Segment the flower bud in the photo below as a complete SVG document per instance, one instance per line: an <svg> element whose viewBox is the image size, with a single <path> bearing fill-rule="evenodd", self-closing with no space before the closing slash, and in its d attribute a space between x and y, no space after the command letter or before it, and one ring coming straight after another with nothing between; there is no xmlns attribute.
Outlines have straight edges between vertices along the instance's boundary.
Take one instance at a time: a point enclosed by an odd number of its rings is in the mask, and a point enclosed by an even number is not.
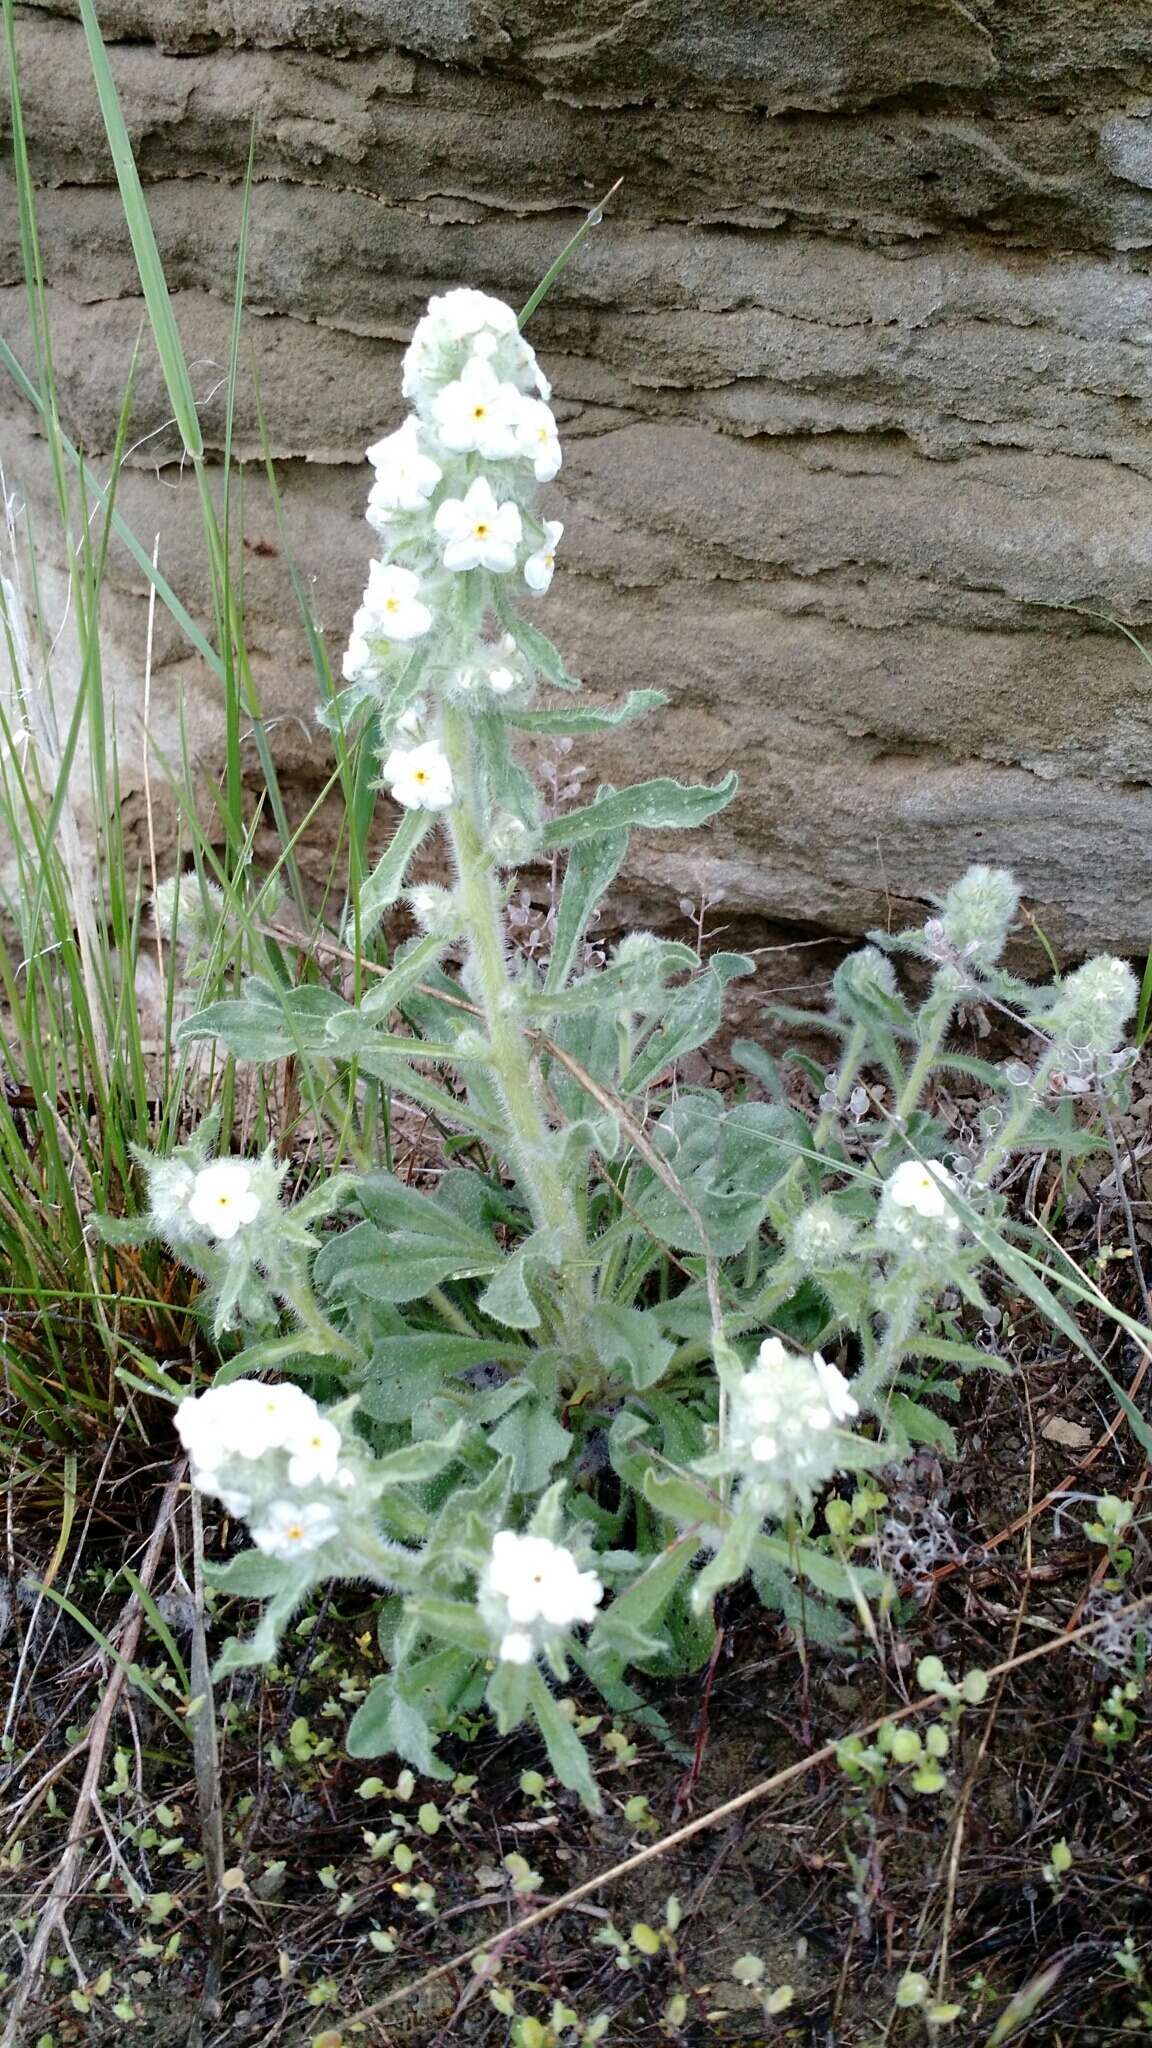
<svg viewBox="0 0 1152 2048"><path fill-rule="evenodd" d="M405 899L414 917L427 935L447 940L457 935L461 928L461 916L454 895L444 887L434 884L422 884L405 892Z"/></svg>
<svg viewBox="0 0 1152 2048"><path fill-rule="evenodd" d="M791 1254L805 1271L817 1274L842 1263L851 1256L858 1233L856 1224L828 1199L813 1202L799 1215L792 1227L789 1244Z"/></svg>
<svg viewBox="0 0 1152 2048"><path fill-rule="evenodd" d="M498 867L515 867L530 859L537 850L539 835L517 818L503 811L495 816L488 840L488 853Z"/></svg>
<svg viewBox="0 0 1152 2048"><path fill-rule="evenodd" d="M194 875L172 876L159 884L153 898L152 908L157 931L162 938L181 946L205 943L214 936L226 914L225 898L219 887Z"/></svg>
<svg viewBox="0 0 1152 2048"><path fill-rule="evenodd" d="M999 959L1019 907L1019 892L1012 877L1007 871L976 864L949 890L941 907L938 921L945 939L962 959L981 967L990 967Z"/></svg>
<svg viewBox="0 0 1152 2048"><path fill-rule="evenodd" d="M1099 1055L1108 1055L1118 1048L1125 1035L1125 1028L1136 1008L1139 993L1136 977L1126 962L1106 954L1090 960L1066 978L1058 989L1049 1012L1041 1021L1054 1042Z"/></svg>
<svg viewBox="0 0 1152 2048"><path fill-rule="evenodd" d="M899 996L895 972L888 957L875 946L868 945L847 957L839 966L833 978L833 998L836 1006L844 1015L855 1018L862 1009L868 1011L878 1003L886 1004Z"/></svg>

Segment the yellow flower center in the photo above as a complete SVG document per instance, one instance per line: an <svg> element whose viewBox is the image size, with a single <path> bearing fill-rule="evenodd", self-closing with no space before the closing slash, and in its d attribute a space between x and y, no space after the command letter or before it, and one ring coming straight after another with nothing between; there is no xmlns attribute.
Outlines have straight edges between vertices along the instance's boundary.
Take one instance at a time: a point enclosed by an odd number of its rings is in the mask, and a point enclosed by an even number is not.
<svg viewBox="0 0 1152 2048"><path fill-rule="evenodd" d="M475 537L482 538L486 536L489 530L489 526L487 522L482 521L477 523L474 529Z"/></svg>

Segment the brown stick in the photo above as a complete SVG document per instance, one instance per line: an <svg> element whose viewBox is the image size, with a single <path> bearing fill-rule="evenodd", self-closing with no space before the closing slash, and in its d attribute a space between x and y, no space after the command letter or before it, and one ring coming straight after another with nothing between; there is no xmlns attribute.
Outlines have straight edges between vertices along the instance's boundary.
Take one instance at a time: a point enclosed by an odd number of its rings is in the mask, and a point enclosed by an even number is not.
<svg viewBox="0 0 1152 2048"><path fill-rule="evenodd" d="M142 1630L145 1613L134 1595L118 1648L118 1659L110 1674L88 1738L87 1762L62 1854L19 1979L11 1995L7 2022L0 2044L0 2048L20 2048L20 2028L24 2012L38 1985L53 1936L63 1927L68 1906L77 1885L89 1829L89 1813L97 1798L106 1748L116 1710ZM139 1580L150 1591L181 1485L184 1462L165 1488L156 1520L140 1566Z"/></svg>

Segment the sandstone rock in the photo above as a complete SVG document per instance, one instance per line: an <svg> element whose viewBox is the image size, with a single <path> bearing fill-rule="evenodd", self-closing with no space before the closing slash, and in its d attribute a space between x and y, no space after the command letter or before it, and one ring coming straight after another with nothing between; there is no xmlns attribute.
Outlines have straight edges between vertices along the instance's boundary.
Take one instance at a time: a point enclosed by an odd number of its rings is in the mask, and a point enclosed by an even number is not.
<svg viewBox="0 0 1152 2048"><path fill-rule="evenodd" d="M303 817L329 775L328 746L311 721L316 688L284 558L292 555L336 659L368 560L363 446L398 416L398 350L429 292L465 280L523 299L585 208L617 174L626 178L617 206L540 312L533 334L555 379L567 458L553 495L567 532L548 625L596 692L656 684L672 698L662 722L580 754L589 774L743 772L740 801L701 841L637 845L628 882L634 914L667 919L685 893L719 897L717 916L849 933L904 915L977 857L1012 864L1046 933L1065 949L1144 946L1152 916L1152 671L1114 621L1139 633L1152 617L1147 481L1152 468L1152 17L1132 0L1023 0L1009 10L970 0L583 0L150 0L113 0L102 15L218 474L237 240L250 126L257 124L244 346L233 446L244 466L245 600L256 682L295 816ZM75 10L61 4L19 10L17 41L65 426L102 470L143 312ZM121 511L195 613L208 614L200 521L148 340L139 357ZM158 745L171 753L184 713L203 792L220 758L218 688L166 615L158 614L151 701ZM134 562L115 551L108 587L108 668L136 819L146 586ZM5 474L30 500L54 602L51 479L26 407L7 389L0 398ZM32 358L14 194L0 188L0 327L23 361ZM280 515L261 472L262 415L278 471Z"/></svg>

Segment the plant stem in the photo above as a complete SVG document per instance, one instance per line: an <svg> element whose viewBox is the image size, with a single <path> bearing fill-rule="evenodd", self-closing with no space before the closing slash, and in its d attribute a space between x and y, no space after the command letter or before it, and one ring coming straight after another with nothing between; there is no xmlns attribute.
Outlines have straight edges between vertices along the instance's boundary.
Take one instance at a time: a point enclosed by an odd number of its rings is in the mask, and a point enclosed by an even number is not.
<svg viewBox="0 0 1152 2048"><path fill-rule="evenodd" d="M1058 1048L1050 1046L1027 1087L1021 1090L1019 1099L998 1130L991 1138L982 1156L977 1162L972 1178L973 1185L988 1186L995 1171L1006 1153L1010 1151L1042 1100L1049 1077L1061 1064L1061 1056Z"/></svg>
<svg viewBox="0 0 1152 2048"><path fill-rule="evenodd" d="M364 1355L358 1346L335 1329L322 1314L310 1284L301 1278L292 1283L280 1285L279 1291L286 1305L299 1319L302 1333L313 1341L305 1347L320 1356L330 1356L350 1363L364 1364Z"/></svg>
<svg viewBox="0 0 1152 2048"><path fill-rule="evenodd" d="M914 1279L906 1280L904 1294L895 1303L887 1318L884 1334L873 1355L853 1379L852 1390L862 1409L867 1412L894 1377L901 1363L918 1320L923 1294L922 1288Z"/></svg>
<svg viewBox="0 0 1152 2048"><path fill-rule="evenodd" d="M553 1139L544 1118L532 1073L528 1044L516 1018L516 991L508 966L496 879L486 848L468 725L460 711L446 705L443 713L442 742L452 770L457 797L447 815L477 991L486 1021L492 1066L508 1120L514 1165L537 1227L562 1231L573 1259L582 1264L586 1248L575 1205L556 1164Z"/></svg>
<svg viewBox="0 0 1152 2048"><path fill-rule="evenodd" d="M938 977L921 1013L925 1023L925 1034L894 1108L894 1118L899 1122L905 1121L917 1105L922 1088L950 1024L959 997L951 970L946 968Z"/></svg>

